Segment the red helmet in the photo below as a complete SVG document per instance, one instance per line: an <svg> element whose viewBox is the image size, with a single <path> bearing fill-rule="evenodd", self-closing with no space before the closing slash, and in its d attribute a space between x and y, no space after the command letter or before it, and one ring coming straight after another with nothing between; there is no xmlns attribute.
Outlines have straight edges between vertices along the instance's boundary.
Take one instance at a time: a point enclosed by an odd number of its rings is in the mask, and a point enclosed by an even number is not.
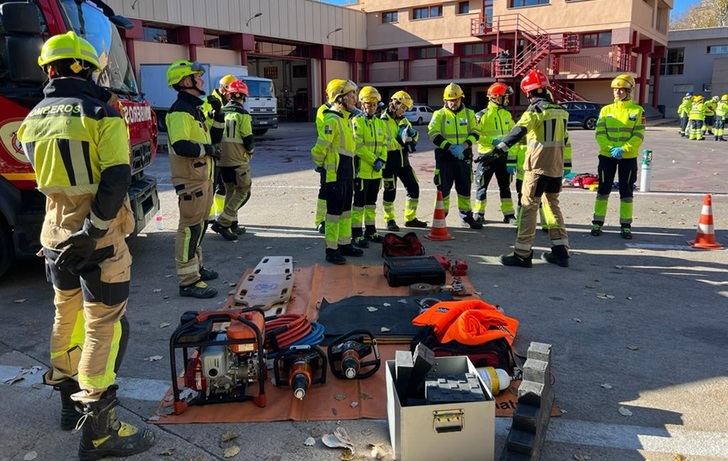
<svg viewBox="0 0 728 461"><path fill-rule="evenodd" d="M527 74L522 80L520 86L522 92L526 95L533 91L543 88L548 88L550 85L547 77L542 71L535 69L531 69Z"/></svg>
<svg viewBox="0 0 728 461"><path fill-rule="evenodd" d="M236 80L229 84L227 88L227 92L232 95L237 94L242 94L247 97L249 93L248 87L246 83L240 80Z"/></svg>
<svg viewBox="0 0 728 461"><path fill-rule="evenodd" d="M507 95L512 95L513 91L511 87L501 82L495 82L488 88L487 93L487 97L499 97Z"/></svg>

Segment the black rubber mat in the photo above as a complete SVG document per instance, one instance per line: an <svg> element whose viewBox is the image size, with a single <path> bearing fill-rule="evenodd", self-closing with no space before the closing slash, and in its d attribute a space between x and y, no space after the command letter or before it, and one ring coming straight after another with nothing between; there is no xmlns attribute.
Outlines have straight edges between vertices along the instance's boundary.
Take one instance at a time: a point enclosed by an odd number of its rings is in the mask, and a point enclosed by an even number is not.
<svg viewBox="0 0 728 461"><path fill-rule="evenodd" d="M318 322L325 327L325 342L355 329L367 329L377 338L410 340L421 328L412 325L410 321L420 313L419 301L425 298L435 298L441 300L453 300L451 293L439 293L425 296L353 296L331 304L325 298L321 303Z"/></svg>

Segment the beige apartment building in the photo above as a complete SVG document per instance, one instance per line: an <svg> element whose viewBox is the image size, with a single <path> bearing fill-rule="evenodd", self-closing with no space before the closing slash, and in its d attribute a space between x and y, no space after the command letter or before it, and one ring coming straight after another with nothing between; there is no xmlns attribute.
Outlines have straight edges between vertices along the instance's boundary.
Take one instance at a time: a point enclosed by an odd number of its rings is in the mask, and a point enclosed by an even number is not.
<svg viewBox="0 0 728 461"><path fill-rule="evenodd" d="M307 118L323 100L326 82L332 78L347 78L376 86L385 97L398 89L406 88L417 102L440 106L442 88L451 80L462 84L470 105L485 105L485 89L492 81L504 81L517 88L519 79L532 67L544 69L551 78L561 100L580 99L607 102L612 98L607 82L619 73L630 72L639 81L638 101L657 106L659 70L667 41L667 29L672 0L480 0L458 1L417 0L362 0L345 8L312 0L107 0L115 11L132 19L134 28L122 31L128 52L138 74L142 64L168 63L178 59L191 59L210 64L247 65L250 73L274 80L281 118Z"/></svg>

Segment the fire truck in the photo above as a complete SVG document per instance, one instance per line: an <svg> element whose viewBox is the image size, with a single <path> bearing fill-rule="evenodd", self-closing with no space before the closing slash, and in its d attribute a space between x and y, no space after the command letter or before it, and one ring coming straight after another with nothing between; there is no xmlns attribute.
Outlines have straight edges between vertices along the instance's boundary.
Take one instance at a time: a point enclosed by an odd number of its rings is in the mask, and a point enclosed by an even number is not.
<svg viewBox="0 0 728 461"><path fill-rule="evenodd" d="M4 274L15 259L36 254L40 248L39 237L45 211L45 198L36 188L34 173L16 137L17 130L30 109L43 98L42 90L47 79L37 64L37 58L43 43L48 37L72 30L87 39L97 50L102 69L97 76L97 83L119 96L122 115L128 127L130 142L129 148L133 179L128 193L135 216L135 234L144 228L159 210L159 202L156 179L143 173L156 155L157 131L155 115L139 90L135 79L133 67L129 60L117 28L132 28L131 21L117 14L101 0L40 0L14 1L0 0L0 275Z"/></svg>

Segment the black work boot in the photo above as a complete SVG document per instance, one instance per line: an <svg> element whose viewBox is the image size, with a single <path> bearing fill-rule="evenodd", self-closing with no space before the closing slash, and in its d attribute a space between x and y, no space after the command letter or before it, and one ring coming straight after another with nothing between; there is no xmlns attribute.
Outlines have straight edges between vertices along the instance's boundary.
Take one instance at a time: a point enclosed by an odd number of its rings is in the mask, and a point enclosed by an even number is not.
<svg viewBox="0 0 728 461"><path fill-rule="evenodd" d="M363 249L357 248L351 244L347 244L345 245L339 245L338 248L339 252L344 256L348 256L359 257L363 256Z"/></svg>
<svg viewBox="0 0 728 461"><path fill-rule="evenodd" d="M326 256L325 258L327 262L338 265L343 265L347 262L345 257L341 253L338 249L332 249L326 248Z"/></svg>
<svg viewBox="0 0 728 461"><path fill-rule="evenodd" d="M368 248L369 244L368 239L365 237L361 228L353 228L352 231L352 239L351 243L355 246L361 248Z"/></svg>
<svg viewBox="0 0 728 461"><path fill-rule="evenodd" d="M218 293L216 289L208 286L204 281L200 280L194 284L186 286L179 286L179 292L180 296L185 297L192 297L200 299L206 299L215 297Z"/></svg>
<svg viewBox="0 0 728 461"><path fill-rule="evenodd" d="M80 422L82 429L82 434L78 452L80 461L96 460L106 457L126 457L146 451L155 444L155 436L153 432L147 429L140 429L132 425L118 420L115 409L119 402L116 396L117 386L113 385L107 389L99 401L83 405L84 413Z"/></svg>
<svg viewBox="0 0 728 461"><path fill-rule="evenodd" d="M317 225L316 230L321 234L325 234L325 221L322 221Z"/></svg>
<svg viewBox="0 0 728 461"><path fill-rule="evenodd" d="M561 267L569 267L569 256L568 251L564 245L557 245L552 247L551 251L547 252L542 255L542 259L552 264L555 264Z"/></svg>
<svg viewBox="0 0 728 461"><path fill-rule="evenodd" d="M81 415L76 407L76 403L71 399L71 395L81 390L77 381L70 379L68 379L52 386L55 390L59 391L62 403L60 426L62 431L69 431L73 430L81 417Z"/></svg>
<svg viewBox="0 0 728 461"><path fill-rule="evenodd" d="M514 225L518 224L517 223L517 220L515 215L511 214L507 215L505 215L503 219L503 223Z"/></svg>
<svg viewBox="0 0 728 461"><path fill-rule="evenodd" d="M389 220L387 223L387 229L391 232L396 232L400 231L400 229L395 220Z"/></svg>
<svg viewBox="0 0 728 461"><path fill-rule="evenodd" d="M199 272L201 281L209 281L217 279L219 275L216 271L208 269L204 267L200 267Z"/></svg>
<svg viewBox="0 0 728 461"><path fill-rule="evenodd" d="M230 227L233 232L237 235L241 235L246 233L246 228L243 226L239 226L239 225L238 221L233 221Z"/></svg>
<svg viewBox="0 0 728 461"><path fill-rule="evenodd" d="M464 223L468 224L471 229L482 229L484 225L480 222L475 220L472 215L467 215L463 220Z"/></svg>
<svg viewBox="0 0 728 461"><path fill-rule="evenodd" d="M514 266L528 268L532 268L532 260L533 252L530 253L528 257L524 257L517 254L514 252L508 255L503 255L500 257L502 265L509 266Z"/></svg>
<svg viewBox="0 0 728 461"><path fill-rule="evenodd" d="M633 238L632 236L631 227L629 226L622 226L620 232L620 236L624 239L625 239L629 240Z"/></svg>
<svg viewBox="0 0 728 461"><path fill-rule="evenodd" d="M367 233L365 236L368 240L374 243L382 243L383 241L383 236L378 233L376 231L372 233Z"/></svg>
<svg viewBox="0 0 728 461"><path fill-rule="evenodd" d="M222 225L216 221L211 222L211 229L215 232L219 234L226 240L230 241L234 241L238 240L238 235L232 231L231 227L227 227Z"/></svg>
<svg viewBox="0 0 728 461"><path fill-rule="evenodd" d="M590 233L593 236L598 236L602 235L602 225L597 223L593 223L592 226Z"/></svg>
<svg viewBox="0 0 728 461"><path fill-rule="evenodd" d="M426 228L428 225L428 223L420 220L416 218L415 218L404 223L405 227L414 228Z"/></svg>

